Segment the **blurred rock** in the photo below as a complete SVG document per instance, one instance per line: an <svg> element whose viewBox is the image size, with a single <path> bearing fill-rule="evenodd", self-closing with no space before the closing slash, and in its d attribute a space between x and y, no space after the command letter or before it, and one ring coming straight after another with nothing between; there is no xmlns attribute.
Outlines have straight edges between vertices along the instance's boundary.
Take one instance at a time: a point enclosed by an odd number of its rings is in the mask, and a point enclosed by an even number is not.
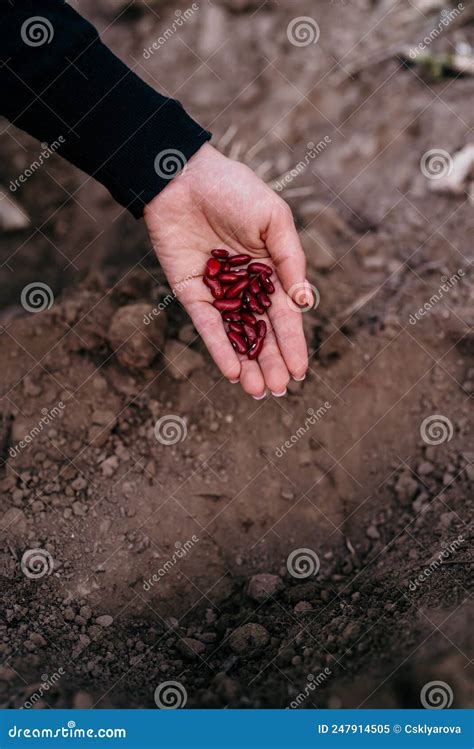
<svg viewBox="0 0 474 749"><path fill-rule="evenodd" d="M98 617L97 617L95 621L97 625L98 625L105 628L109 627L113 622L113 617L109 615L102 615Z"/></svg>
<svg viewBox="0 0 474 749"><path fill-rule="evenodd" d="M167 342L165 349L165 356L167 360L167 370L173 379L180 381L186 380L191 374L194 371L205 366L204 356L178 341L172 340Z"/></svg>
<svg viewBox="0 0 474 749"><path fill-rule="evenodd" d="M24 210L8 191L0 187L0 229L5 232L9 232L20 231L28 227L30 223L30 219Z"/></svg>
<svg viewBox="0 0 474 749"><path fill-rule="evenodd" d="M74 695L72 708L77 709L90 709L93 707L94 701L90 694L83 691L79 691Z"/></svg>
<svg viewBox="0 0 474 749"><path fill-rule="evenodd" d="M119 361L122 365L131 369L143 369L149 366L153 360L163 349L165 340L166 317L163 312L150 320L149 325L145 324L145 320L150 318L150 305L139 303L119 308L112 318L108 333L108 339Z"/></svg>
<svg viewBox="0 0 474 749"><path fill-rule="evenodd" d="M309 613L313 610L313 606L307 601L300 601L295 605L293 610L296 615L304 615Z"/></svg>
<svg viewBox="0 0 474 749"><path fill-rule="evenodd" d="M200 31L198 41L198 52L202 58L207 59L220 48L226 39L227 33L227 14L223 7L213 4L202 6L199 16L200 20Z"/></svg>
<svg viewBox="0 0 474 749"><path fill-rule="evenodd" d="M278 592L283 586L281 578L277 575L262 573L253 576L250 580L247 589L247 595L255 601L261 603Z"/></svg>
<svg viewBox="0 0 474 749"><path fill-rule="evenodd" d="M184 658L188 660L194 660L198 658L205 650L205 645L198 640L191 638L186 637L180 639L177 644L177 648Z"/></svg>
<svg viewBox="0 0 474 749"><path fill-rule="evenodd" d="M267 630L260 624L250 622L232 631L229 637L229 644L232 651L239 654L246 653L250 650L257 648L265 647L269 641L269 635Z"/></svg>
<svg viewBox="0 0 474 749"><path fill-rule="evenodd" d="M300 240L309 264L316 270L327 271L335 264L336 259L325 240L322 234L314 228L308 228L300 232Z"/></svg>
<svg viewBox="0 0 474 749"><path fill-rule="evenodd" d="M399 501L402 505L408 505L414 497L419 488L418 484L409 473L402 473L399 478L395 486L395 490Z"/></svg>
<svg viewBox="0 0 474 749"><path fill-rule="evenodd" d="M445 175L436 178L432 178L429 183L430 190L437 192L443 192L450 193L454 195L464 195L467 186L467 182L474 178L474 144L469 144L453 155L451 160L450 167Z"/></svg>
<svg viewBox="0 0 474 749"><path fill-rule="evenodd" d="M26 537L27 531L27 520L23 511L16 507L10 507L4 514L0 521L0 539L7 539L11 541L20 541Z"/></svg>

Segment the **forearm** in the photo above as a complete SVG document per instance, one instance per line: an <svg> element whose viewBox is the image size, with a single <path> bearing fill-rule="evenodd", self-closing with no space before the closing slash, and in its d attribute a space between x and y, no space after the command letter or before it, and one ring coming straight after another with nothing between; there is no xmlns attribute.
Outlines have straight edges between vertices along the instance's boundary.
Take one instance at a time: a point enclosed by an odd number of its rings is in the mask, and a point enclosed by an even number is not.
<svg viewBox="0 0 474 749"><path fill-rule="evenodd" d="M160 95L141 80L101 42L94 27L61 0L13 0L3 4L0 37L3 64L0 68L1 101L0 110L11 122L42 141L50 142L62 137L59 153L106 186L117 201L128 208L137 217L142 214L144 206L169 183L169 176L156 170L155 159L159 153L170 150L179 151L181 161L188 160L211 136L188 116L178 102ZM38 16L42 18L35 37L32 19Z"/></svg>

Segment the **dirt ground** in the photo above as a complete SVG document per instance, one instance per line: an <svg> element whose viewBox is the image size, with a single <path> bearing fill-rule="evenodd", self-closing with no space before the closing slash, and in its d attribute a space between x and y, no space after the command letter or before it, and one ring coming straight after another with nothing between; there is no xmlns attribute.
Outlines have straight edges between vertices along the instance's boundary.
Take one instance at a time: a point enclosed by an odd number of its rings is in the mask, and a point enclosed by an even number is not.
<svg viewBox="0 0 474 749"><path fill-rule="evenodd" d="M319 306L303 315L311 356L307 380L291 384L287 398L253 401L221 378L177 301L171 298L142 226L114 203L103 188L54 155L14 195L32 222L24 230L0 234L2 301L0 565L2 583L0 697L2 707L154 707L165 699L186 700L187 707L421 707L423 687L438 680L452 707L472 707L472 524L474 469L472 422L474 375L472 240L474 213L469 195L437 192L419 164L431 148L452 155L472 141L474 78L403 64L396 49L417 44L440 20L437 2L299 2L207 1L148 59L142 54L178 16L172 2L82 2L80 11L94 22L108 45L151 84L181 100L226 154L246 161L270 183L293 169L315 144L324 143L283 192L292 207L308 258L310 280L320 292ZM1 183L7 186L38 155L38 143L3 121ZM474 43L474 27L467 8L429 48L439 54ZM34 315L19 302L25 284L41 282L53 291L50 308ZM301 15L318 20L318 42L300 47L288 41L288 24ZM147 327L140 320L162 301L162 310Z"/></svg>

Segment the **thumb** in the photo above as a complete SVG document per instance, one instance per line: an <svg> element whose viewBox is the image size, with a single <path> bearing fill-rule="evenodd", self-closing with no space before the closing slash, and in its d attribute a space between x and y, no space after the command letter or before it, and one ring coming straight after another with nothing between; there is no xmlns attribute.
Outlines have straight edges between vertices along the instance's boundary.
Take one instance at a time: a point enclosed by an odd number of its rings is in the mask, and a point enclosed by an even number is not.
<svg viewBox="0 0 474 749"><path fill-rule="evenodd" d="M313 292L309 283L306 279L306 260L294 222L291 210L284 201L278 201L272 213L266 236L266 246L276 267L279 279L285 291L298 305L312 307L314 302Z"/></svg>

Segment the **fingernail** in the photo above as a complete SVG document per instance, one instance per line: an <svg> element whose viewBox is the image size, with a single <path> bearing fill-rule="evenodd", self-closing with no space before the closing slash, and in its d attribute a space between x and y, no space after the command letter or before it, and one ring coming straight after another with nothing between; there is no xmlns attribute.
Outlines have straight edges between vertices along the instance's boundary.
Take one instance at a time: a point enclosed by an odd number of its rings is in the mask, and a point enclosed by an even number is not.
<svg viewBox="0 0 474 749"><path fill-rule="evenodd" d="M286 395L287 391L286 387L281 393L276 393L272 391L271 391L273 396L276 397L282 397Z"/></svg>
<svg viewBox="0 0 474 749"><path fill-rule="evenodd" d="M302 381L305 380L306 376L306 374L303 374L303 376L299 378L298 378L294 376L293 377L294 380L300 382L298 381Z"/></svg>
<svg viewBox="0 0 474 749"><path fill-rule="evenodd" d="M306 289L305 293L306 303L308 306L312 306L314 301L313 297L313 293L310 285L307 279L305 279L305 285Z"/></svg>
<svg viewBox="0 0 474 749"><path fill-rule="evenodd" d="M266 396L266 391L260 396L252 396L254 399L258 401L264 399Z"/></svg>
<svg viewBox="0 0 474 749"><path fill-rule="evenodd" d="M229 381L231 384L235 384L239 382L239 379L235 379L237 380L229 380Z"/></svg>

